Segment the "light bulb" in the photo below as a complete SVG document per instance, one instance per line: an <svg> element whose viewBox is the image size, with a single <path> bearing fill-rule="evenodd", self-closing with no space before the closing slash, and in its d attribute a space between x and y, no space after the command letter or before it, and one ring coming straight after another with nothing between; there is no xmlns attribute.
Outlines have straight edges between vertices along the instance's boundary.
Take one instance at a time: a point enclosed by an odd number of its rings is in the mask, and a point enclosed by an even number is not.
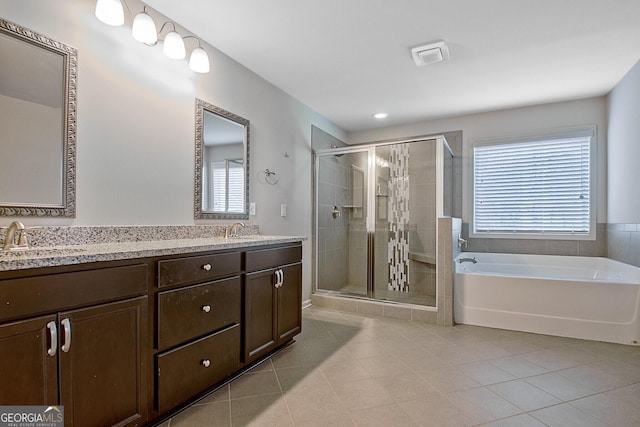
<svg viewBox="0 0 640 427"><path fill-rule="evenodd" d="M137 40L141 42L150 45L154 45L157 41L157 30L154 22L152 18L147 14L145 9L144 11L136 15L133 23L132 30L132 36Z"/></svg>
<svg viewBox="0 0 640 427"><path fill-rule="evenodd" d="M201 73L208 73L210 70L209 58L205 50L201 47L197 47L191 53L189 65L190 69L196 72Z"/></svg>
<svg viewBox="0 0 640 427"><path fill-rule="evenodd" d="M114 26L119 26L124 24L124 14L123 7L120 0L97 0L95 12L96 17L102 22L109 25Z"/></svg>
<svg viewBox="0 0 640 427"><path fill-rule="evenodd" d="M177 32L173 31L166 35L164 42L163 52L167 56L171 58L178 59L183 59L186 55L184 43L182 38Z"/></svg>

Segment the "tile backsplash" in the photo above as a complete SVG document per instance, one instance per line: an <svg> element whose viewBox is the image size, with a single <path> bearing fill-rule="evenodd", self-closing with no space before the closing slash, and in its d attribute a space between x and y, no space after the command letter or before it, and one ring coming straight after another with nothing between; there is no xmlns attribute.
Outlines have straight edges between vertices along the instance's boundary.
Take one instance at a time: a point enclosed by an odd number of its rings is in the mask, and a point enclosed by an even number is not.
<svg viewBox="0 0 640 427"><path fill-rule="evenodd" d="M508 239L469 238L465 251L476 252L507 253L526 254L553 255L582 256L603 257L607 257L607 224L597 224L596 240L580 240ZM463 237L469 235L469 223L463 223Z"/></svg>
<svg viewBox="0 0 640 427"><path fill-rule="evenodd" d="M468 246L463 250L471 252L514 253L525 254L556 255L606 257L635 266L640 266L640 224L609 224L601 223L597 225L596 241L575 240L513 239L492 239L472 238L468 239ZM463 237L468 236L469 223L463 223Z"/></svg>
<svg viewBox="0 0 640 427"><path fill-rule="evenodd" d="M225 229L230 225L170 225L166 226L52 226L34 227L28 231L28 237L29 245L33 247L44 247L64 245L79 245L122 242L151 241L221 237L225 237ZM251 235L259 233L258 225L246 224L238 230L240 235ZM0 227L0 244L4 244L4 237L6 233L6 227Z"/></svg>
<svg viewBox="0 0 640 427"><path fill-rule="evenodd" d="M640 267L640 224L629 224L611 223L607 225L607 239L608 257L615 260Z"/></svg>

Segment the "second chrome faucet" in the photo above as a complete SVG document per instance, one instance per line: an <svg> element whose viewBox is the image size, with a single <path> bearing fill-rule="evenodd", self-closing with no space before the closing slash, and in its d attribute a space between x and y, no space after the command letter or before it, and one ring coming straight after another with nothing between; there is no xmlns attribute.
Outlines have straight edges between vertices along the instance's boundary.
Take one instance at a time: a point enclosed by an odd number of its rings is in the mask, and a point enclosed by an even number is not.
<svg viewBox="0 0 640 427"><path fill-rule="evenodd" d="M242 222L236 222L226 229L227 232L225 237L239 237L239 228L243 228L246 225Z"/></svg>
<svg viewBox="0 0 640 427"><path fill-rule="evenodd" d="M26 229L24 225L19 221L13 221L7 229L4 241L3 250L10 250L16 248L27 248L28 244L26 234ZM16 245L15 241L15 236L16 232L19 233L18 242Z"/></svg>

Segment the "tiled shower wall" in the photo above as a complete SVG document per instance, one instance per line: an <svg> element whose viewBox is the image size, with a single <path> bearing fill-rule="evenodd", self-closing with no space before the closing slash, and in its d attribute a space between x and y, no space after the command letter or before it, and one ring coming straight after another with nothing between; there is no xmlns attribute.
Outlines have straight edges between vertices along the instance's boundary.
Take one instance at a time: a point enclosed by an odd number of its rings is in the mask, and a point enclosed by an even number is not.
<svg viewBox="0 0 640 427"><path fill-rule="evenodd" d="M346 281L348 268L347 251L347 224L344 215L334 219L331 214L333 206L343 206L343 190L347 184L346 178L343 172L344 168L340 163L340 157L331 157L320 160L327 162L321 169L322 175L318 177L319 183L318 205L315 214L319 223L318 234L313 237L318 240L318 251L313 258L320 268L318 272L321 283L338 288L342 287ZM312 149L317 150L347 146L342 141L312 125Z"/></svg>
<svg viewBox="0 0 640 427"><path fill-rule="evenodd" d="M321 165L318 180L318 204L316 213L318 222L318 251L317 255L319 283L322 283L324 288L328 290L337 290L344 286L347 280L348 266L348 216L343 215L344 191L346 187L344 167L340 163L338 157L324 157L320 159ZM335 205L341 214L337 218L333 218L332 212Z"/></svg>
<svg viewBox="0 0 640 427"><path fill-rule="evenodd" d="M415 143L410 145L409 170L410 183L409 190L409 208L410 216L409 239L409 268L411 291L421 295L436 296L436 268L435 264L436 250L436 143Z"/></svg>

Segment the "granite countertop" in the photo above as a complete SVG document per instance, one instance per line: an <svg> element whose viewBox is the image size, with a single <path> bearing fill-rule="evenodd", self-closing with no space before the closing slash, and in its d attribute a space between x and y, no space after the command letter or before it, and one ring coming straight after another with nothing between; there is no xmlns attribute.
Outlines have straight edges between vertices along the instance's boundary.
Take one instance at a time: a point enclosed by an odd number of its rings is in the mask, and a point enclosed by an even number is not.
<svg viewBox="0 0 640 427"><path fill-rule="evenodd" d="M115 242L92 244L82 244L39 247L7 251L0 250L0 271L79 264L95 262L121 260L160 256L192 253L217 250L260 246L297 242L307 239L303 236L244 235L232 238L218 237Z"/></svg>

